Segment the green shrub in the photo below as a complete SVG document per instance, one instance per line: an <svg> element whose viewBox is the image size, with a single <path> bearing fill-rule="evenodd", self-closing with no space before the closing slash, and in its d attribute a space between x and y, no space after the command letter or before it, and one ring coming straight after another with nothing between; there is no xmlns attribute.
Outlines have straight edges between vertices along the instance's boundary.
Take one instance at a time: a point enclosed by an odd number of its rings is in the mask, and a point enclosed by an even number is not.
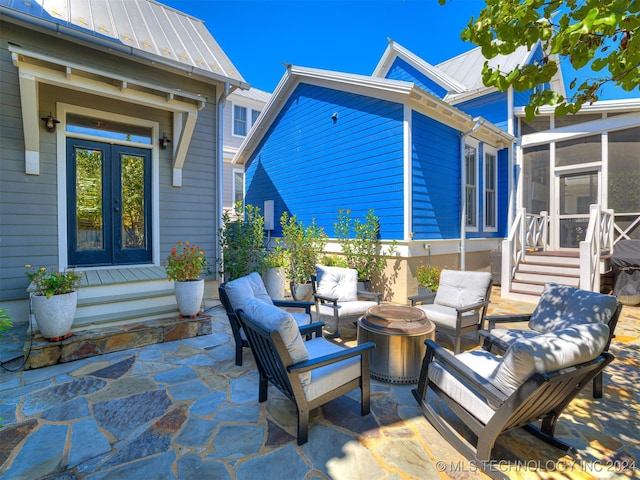
<svg viewBox="0 0 640 480"><path fill-rule="evenodd" d="M419 284L423 287L428 288L435 292L438 288L442 269L438 267L428 264L422 264L417 269L417 280Z"/></svg>

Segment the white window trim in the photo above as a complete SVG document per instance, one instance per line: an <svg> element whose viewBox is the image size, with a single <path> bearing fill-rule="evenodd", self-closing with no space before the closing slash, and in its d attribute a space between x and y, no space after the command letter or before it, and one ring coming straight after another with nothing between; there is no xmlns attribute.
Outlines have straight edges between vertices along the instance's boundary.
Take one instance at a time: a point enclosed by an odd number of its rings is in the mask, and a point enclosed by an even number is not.
<svg viewBox="0 0 640 480"><path fill-rule="evenodd" d="M238 173L242 175L243 188L242 194L243 200L244 202L245 192L245 187L244 183L245 179L245 173L243 169L235 168L232 171L232 199L231 197L232 202L232 206L234 206L236 201L236 188L235 177Z"/></svg>
<svg viewBox="0 0 640 480"><path fill-rule="evenodd" d="M498 157L497 150L490 145L484 144L483 155L483 231L490 232L497 232L498 228L498 195L499 191L498 178ZM490 226L486 224L486 193L487 189L486 174L486 168L487 164L486 159L486 155L491 155L495 158L494 165L494 190L493 190L495 198L494 205L494 214L495 226Z"/></svg>
<svg viewBox="0 0 640 480"><path fill-rule="evenodd" d="M68 267L67 198L66 163L67 159L66 144L66 137L82 138L115 144L132 145L141 148L145 148L151 150L151 160L152 176L151 180L152 264L156 266L160 266L160 248L159 173L159 126L158 122L123 115L64 103L57 103L55 116L61 122L56 130L57 154L57 161L58 233L58 245L59 267L62 271ZM66 132L66 117L71 113L100 119L111 120L119 123L150 127L152 131L152 144L139 144L91 135L83 135ZM91 267L95 269L122 268L121 264L117 267Z"/></svg>
<svg viewBox="0 0 640 480"><path fill-rule="evenodd" d="M475 159L475 215L476 225L472 226L466 225L465 229L466 232L479 232L479 209L480 199L479 197L480 193L479 182L480 178L479 171L480 142L473 138L467 138L465 141L465 148L468 146L474 148L476 152ZM462 173L462 179L465 183L465 202L466 200L466 189L467 185L466 180L466 171ZM466 224L466 218L464 223ZM465 164L466 166L466 159Z"/></svg>
<svg viewBox="0 0 640 480"><path fill-rule="evenodd" d="M231 125L231 135L234 137L243 139L247 137L252 128L254 124L252 116L254 111L258 112L258 117L256 117L256 121L262 111L258 108L248 105L237 102L231 102L231 114L232 118ZM240 135L235 133L235 121L236 117L235 113L236 109L235 108L236 106L245 109L246 113L246 135Z"/></svg>

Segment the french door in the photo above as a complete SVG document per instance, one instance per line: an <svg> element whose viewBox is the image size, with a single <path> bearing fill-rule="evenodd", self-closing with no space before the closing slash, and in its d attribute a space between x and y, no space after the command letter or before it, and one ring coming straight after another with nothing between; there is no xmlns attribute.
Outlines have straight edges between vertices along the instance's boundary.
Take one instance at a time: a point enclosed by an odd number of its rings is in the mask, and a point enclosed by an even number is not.
<svg viewBox="0 0 640 480"><path fill-rule="evenodd" d="M150 263L152 259L151 244L151 154L149 150L121 145L67 138L67 225L69 266L93 266Z"/></svg>
<svg viewBox="0 0 640 480"><path fill-rule="evenodd" d="M588 226L590 205L600 203L599 178L599 170L570 173L561 173L556 176L556 185L558 194L557 213L557 224L558 244L560 248L579 248L580 241L584 240Z"/></svg>

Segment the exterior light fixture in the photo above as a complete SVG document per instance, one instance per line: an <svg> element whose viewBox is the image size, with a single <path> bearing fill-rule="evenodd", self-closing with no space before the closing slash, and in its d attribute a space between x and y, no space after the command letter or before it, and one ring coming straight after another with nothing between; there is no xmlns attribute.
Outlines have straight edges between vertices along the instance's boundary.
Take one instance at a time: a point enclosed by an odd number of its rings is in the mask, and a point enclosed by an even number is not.
<svg viewBox="0 0 640 480"><path fill-rule="evenodd" d="M45 125L45 129L49 132L54 132L56 128L56 125L60 123L52 114L51 111L48 116L44 117L41 118Z"/></svg>
<svg viewBox="0 0 640 480"><path fill-rule="evenodd" d="M167 137L166 133L163 133L162 137L159 140L160 149L164 151L167 147L170 142L171 144L171 140Z"/></svg>

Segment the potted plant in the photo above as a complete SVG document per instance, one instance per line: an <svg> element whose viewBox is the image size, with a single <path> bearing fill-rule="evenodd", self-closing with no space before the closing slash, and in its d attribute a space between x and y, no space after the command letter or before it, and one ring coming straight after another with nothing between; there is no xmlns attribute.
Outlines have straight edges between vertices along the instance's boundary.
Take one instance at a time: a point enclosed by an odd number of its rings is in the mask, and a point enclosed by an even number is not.
<svg viewBox="0 0 640 480"><path fill-rule="evenodd" d="M71 336L70 330L74 320L77 304L77 292L82 274L71 269L60 272L56 270L49 271L44 267L33 269L30 265L26 265L26 275L31 283L29 287L31 308L42 336L52 341L59 341Z"/></svg>
<svg viewBox="0 0 640 480"><path fill-rule="evenodd" d="M417 279L419 286L427 291L422 293L437 292L440 280L441 268L430 264L423 264L418 267L416 273Z"/></svg>
<svg viewBox="0 0 640 480"><path fill-rule="evenodd" d="M358 280L365 286L366 290L371 290L371 281L380 280L386 265L386 259L382 252L380 240L380 225L379 218L374 214L374 210L370 208L363 222L357 218L352 222L350 210L338 210L338 221L333 225L336 236L340 242L343 255L349 268L355 268L358 272ZM395 242L388 251L388 255L393 255L396 249ZM353 224L353 237L351 233Z"/></svg>
<svg viewBox="0 0 640 480"><path fill-rule="evenodd" d="M251 205L242 206L242 202L238 201L234 206L233 212L225 211L222 218L223 226L219 231L219 242L222 258L218 260L220 272L224 277L225 281L233 280L247 275L253 272L263 273L266 267L265 260L267 253L264 243L264 219L258 207Z"/></svg>
<svg viewBox="0 0 640 480"><path fill-rule="evenodd" d="M315 265L318 264L327 242L327 237L322 228L316 225L315 220L309 225L305 227L302 222L297 220L296 215L290 215L285 210L280 219L282 230L282 240L285 245L289 262L289 267L288 271L292 295L296 301L310 301L312 297L311 276L315 274Z"/></svg>
<svg viewBox="0 0 640 480"><path fill-rule="evenodd" d="M174 288L178 307L181 316L186 317L195 318L200 311L204 293L204 279L199 278L203 271L209 273L205 251L201 250L199 246L192 245L188 242L179 241L177 246L172 247L171 252L166 261L166 271L168 279L174 281Z"/></svg>
<svg viewBox="0 0 640 480"><path fill-rule="evenodd" d="M277 246L267 253L265 259L265 270L262 276L267 291L270 297L274 299L285 299L286 269L289 262L285 251L281 246Z"/></svg>

